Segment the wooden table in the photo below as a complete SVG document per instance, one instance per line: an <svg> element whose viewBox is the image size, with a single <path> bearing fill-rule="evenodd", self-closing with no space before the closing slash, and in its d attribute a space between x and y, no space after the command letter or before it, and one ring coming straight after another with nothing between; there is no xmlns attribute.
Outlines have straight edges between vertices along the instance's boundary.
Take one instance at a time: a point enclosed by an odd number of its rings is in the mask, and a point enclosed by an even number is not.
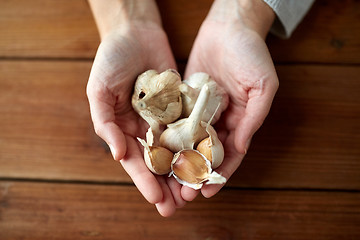
<svg viewBox="0 0 360 240"><path fill-rule="evenodd" d="M112 160L108 147L95 135L90 118L85 88L91 66L99 41L97 31L86 0L31 0L0 0L0 239L194 239L360 239L360 20L360 1L318 0L289 40L282 40L270 35L267 40L280 80L280 87L271 111L263 126L256 134L249 152L242 164L223 190L211 199L199 197L169 218L160 217L153 206L147 203L119 164ZM197 31L212 2L208 0L186 0L172 1L158 0L159 5L174 53L181 67L185 63Z"/></svg>

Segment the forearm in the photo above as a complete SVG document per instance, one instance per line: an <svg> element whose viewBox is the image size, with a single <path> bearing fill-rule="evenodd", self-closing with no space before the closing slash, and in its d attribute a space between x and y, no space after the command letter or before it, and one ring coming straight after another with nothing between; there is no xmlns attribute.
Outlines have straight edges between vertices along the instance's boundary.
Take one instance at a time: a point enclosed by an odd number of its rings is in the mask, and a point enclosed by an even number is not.
<svg viewBox="0 0 360 240"><path fill-rule="evenodd" d="M144 27L148 26L161 25L161 20L156 4L154 0L88 0L96 22L99 32L101 38L103 39L107 34L113 30L130 23L136 23L140 22Z"/></svg>
<svg viewBox="0 0 360 240"><path fill-rule="evenodd" d="M275 14L273 10L262 0L215 0L213 4L210 12L208 18L212 19L212 20L228 22L240 21L244 27L246 27L255 31L264 39L269 31L275 18Z"/></svg>

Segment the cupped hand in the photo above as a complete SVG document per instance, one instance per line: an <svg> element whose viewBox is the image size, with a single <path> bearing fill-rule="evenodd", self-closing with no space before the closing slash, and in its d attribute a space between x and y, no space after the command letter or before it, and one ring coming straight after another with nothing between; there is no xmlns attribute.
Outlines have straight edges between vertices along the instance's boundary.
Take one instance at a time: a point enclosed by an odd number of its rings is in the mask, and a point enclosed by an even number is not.
<svg viewBox="0 0 360 240"><path fill-rule="evenodd" d="M180 194L180 185L173 179L161 176L154 176L147 168L144 162L142 151L136 137L144 138L148 126L133 109L131 105L131 97L135 80L139 74L149 69L154 69L160 72L170 68L177 68L165 33L160 27L152 25L148 26L141 24L127 24L112 31L103 39L98 49L91 71L87 87L87 94L90 105L91 115L96 133L108 144L115 160L119 160L139 190L150 203L156 204L157 208L161 215L168 216L174 213L176 207L182 207L185 203Z"/></svg>
<svg viewBox="0 0 360 240"><path fill-rule="evenodd" d="M273 98L278 87L278 80L273 63L264 40L263 36L245 24L240 20L227 21L221 14L214 17L210 16L203 23L193 46L185 74L185 78L195 72L205 72L212 76L228 93L230 100L227 110L222 115L215 127L224 146L225 152L225 158L222 164L216 171L228 179L235 171L239 166L250 144L251 139L254 134L262 124L269 111ZM211 197L221 189L222 185L204 185L200 192L206 197Z"/></svg>

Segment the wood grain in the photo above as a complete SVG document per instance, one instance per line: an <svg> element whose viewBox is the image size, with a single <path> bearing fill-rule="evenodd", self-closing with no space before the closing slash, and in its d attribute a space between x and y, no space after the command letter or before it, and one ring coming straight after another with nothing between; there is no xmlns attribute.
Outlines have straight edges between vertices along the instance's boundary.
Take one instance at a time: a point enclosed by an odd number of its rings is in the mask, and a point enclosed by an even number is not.
<svg viewBox="0 0 360 240"><path fill-rule="evenodd" d="M360 68L341 66L278 65L277 69L280 80L280 88L269 116L263 126L255 136L249 152L238 171L229 182L228 186L284 188L311 188L360 189L360 132L358 126L360 119L359 78ZM131 182L128 176L116 162L112 161L108 148L95 134L92 127L85 91L86 83L92 62L44 61L0 61L0 68L0 139L0 177L13 178L24 178L118 182Z"/></svg>
<svg viewBox="0 0 360 240"><path fill-rule="evenodd" d="M222 190L210 200L199 196L169 219L161 218L155 208L145 201L119 163L113 161L107 145L94 133L85 92L86 84L99 41L98 33L86 0L11 0L0 0L0 240L67 239L196 239L217 240L244 239L309 240L360 239L360 67L360 0L317 0L290 39L285 40L269 35L267 41L280 81L280 88L276 96L269 116L254 137L251 147L240 167ZM183 70L198 30L213 0L157 0L165 28L180 69Z"/></svg>
<svg viewBox="0 0 360 240"><path fill-rule="evenodd" d="M360 67L299 65L295 66L283 65L276 66L280 82L280 87L274 101L269 115L262 127L255 135L248 154L232 180L238 185L249 186L264 186L269 187L276 186L280 187L303 188L356 189L360 190L360 147L360 102L359 98L360 88L359 76L360 72Z"/></svg>
<svg viewBox="0 0 360 240"><path fill-rule="evenodd" d="M91 66L90 62L5 61L0 63L0 123L0 169L2 177L26 178L93 180L101 181L110 179L114 181L129 181L129 179L118 163L112 160L110 152L106 144L95 135L90 117L89 108L85 92L86 84Z"/></svg>
<svg viewBox="0 0 360 240"><path fill-rule="evenodd" d="M5 57L19 57L42 58L46 57L55 58L93 58L95 54L99 40L97 30L88 5L86 0L61 0L57 1L49 0L36 0L32 1L20 0L14 0L12 1L0 0L0 30L1 34L0 43L0 56Z"/></svg>
<svg viewBox="0 0 360 240"><path fill-rule="evenodd" d="M349 0L345 1L339 0L316 0L313 6L293 34L290 39L285 40L269 35L267 42L273 59L277 62L296 62L319 63L360 63L360 2L356 0Z"/></svg>
<svg viewBox="0 0 360 240"><path fill-rule="evenodd" d="M178 60L182 61L186 61L189 55L194 41L196 37L198 31L210 8L213 1L209 0L200 0L196 1L182 0L174 2L175 1L161 0L157 0L160 11L162 18L164 28L167 33L174 55Z"/></svg>
<svg viewBox="0 0 360 240"><path fill-rule="evenodd" d="M16 0L10 1L0 0L0 30L1 34L0 43L0 57L63 58L93 58L95 54L99 40L96 27L86 0L63 0L59 1L43 0L28 1L24 0ZM360 63L360 3L356 0L343 1L339 0L317 0L313 7L290 39L282 40L273 36L269 36L268 43L274 61L279 62L346 63ZM200 0L196 1L186 0L173 1L163 0L157 0L162 15L164 28L166 29L175 56L178 60L186 61L190 52L193 41L201 24L207 13L212 1L208 0Z"/></svg>
<svg viewBox="0 0 360 240"><path fill-rule="evenodd" d="M11 182L0 182L0 236L1 240L34 239L145 239L217 239L221 240L240 239L284 239L288 240L313 239L315 235L318 240L333 239L358 239L360 235L360 193L354 193L289 191L264 191L224 190L215 197L206 199L199 196L194 202L189 203L174 216L168 219L160 217L156 212L155 208L146 202L133 186L116 186L65 184Z"/></svg>

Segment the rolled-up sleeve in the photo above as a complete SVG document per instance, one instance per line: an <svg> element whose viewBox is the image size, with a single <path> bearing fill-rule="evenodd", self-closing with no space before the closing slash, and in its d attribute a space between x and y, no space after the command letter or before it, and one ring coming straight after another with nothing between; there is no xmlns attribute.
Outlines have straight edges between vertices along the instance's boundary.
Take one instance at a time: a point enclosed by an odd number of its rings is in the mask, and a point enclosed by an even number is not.
<svg viewBox="0 0 360 240"><path fill-rule="evenodd" d="M282 38L286 38L290 37L292 33L303 18L306 14L310 8L314 1L315 0L264 0L264 2L268 4L273 10L277 16L277 17L272 26L270 32Z"/></svg>

